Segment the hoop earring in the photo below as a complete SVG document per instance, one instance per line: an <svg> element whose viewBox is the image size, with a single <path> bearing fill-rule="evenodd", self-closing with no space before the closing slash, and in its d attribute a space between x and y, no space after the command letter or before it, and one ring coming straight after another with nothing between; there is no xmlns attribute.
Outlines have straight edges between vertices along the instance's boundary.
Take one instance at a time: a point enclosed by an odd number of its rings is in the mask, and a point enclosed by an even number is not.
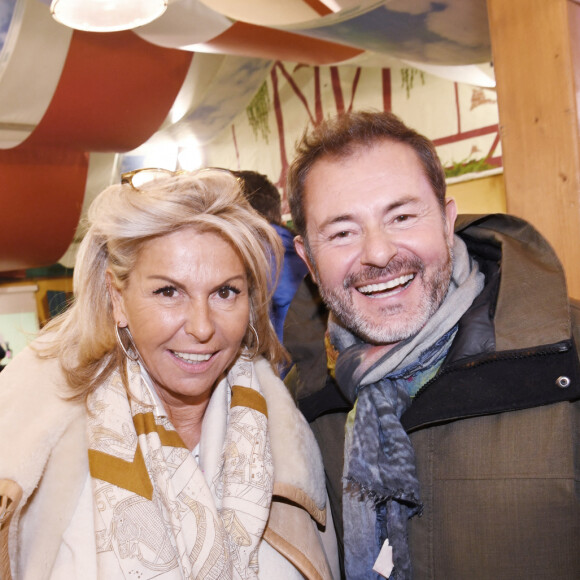
<svg viewBox="0 0 580 580"><path fill-rule="evenodd" d="M256 330L253 325L249 323L248 327L255 337L255 346L254 351L251 355L251 356L244 355L247 360L252 361L257 355L260 349L260 343L258 334Z"/></svg>
<svg viewBox="0 0 580 580"><path fill-rule="evenodd" d="M139 354L131 354L131 350L137 351L135 346L130 332L128 327L122 327L127 329L127 332L129 336L130 342L129 351L125 346L121 337L119 331L121 327L117 323L115 326L116 333L115 331L117 342L118 344L127 358L132 361L135 362L139 360Z"/></svg>

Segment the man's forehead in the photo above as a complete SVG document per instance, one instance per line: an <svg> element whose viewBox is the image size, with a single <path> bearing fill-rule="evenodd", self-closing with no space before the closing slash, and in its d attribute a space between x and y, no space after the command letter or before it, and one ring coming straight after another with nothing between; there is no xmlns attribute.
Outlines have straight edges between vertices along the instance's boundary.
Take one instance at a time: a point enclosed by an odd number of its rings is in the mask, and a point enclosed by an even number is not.
<svg viewBox="0 0 580 580"><path fill-rule="evenodd" d="M400 145L405 147L412 151L412 148L406 144L390 139L380 139L367 142L353 142L348 144L338 151L327 151L321 154L313 164L312 168L316 167L318 163L326 163L331 164L344 162L344 160L363 156L368 154L372 151L379 149L388 149L389 145Z"/></svg>
<svg viewBox="0 0 580 580"><path fill-rule="evenodd" d="M408 176L409 180L415 179L419 176L426 177L426 172L416 151L409 144L389 139L382 139L367 143L355 143L338 153L332 152L324 153L314 162L304 180L304 197L308 199L308 193L319 192L320 187L314 188L312 183L322 181L322 185L332 178L337 171L348 181L351 173L349 169L345 174L342 170L346 165L350 165L354 171L360 171L360 167L365 165L365 161L369 158L373 160L367 164L361 177L376 176L376 179L383 179L388 180L392 172L396 173L399 166L398 160L406 157L408 170L403 176ZM375 163L378 157L381 162Z"/></svg>
<svg viewBox="0 0 580 580"><path fill-rule="evenodd" d="M419 156L413 147L407 143L388 138L384 138L366 142L356 142L350 144L339 151L331 151L322 153L313 163L305 181L306 183L311 172L325 168L335 167L350 161L367 157L374 154L382 156L387 160L392 157L400 155L403 151L417 162L419 168L423 169Z"/></svg>
<svg viewBox="0 0 580 580"><path fill-rule="evenodd" d="M383 214L393 209L410 203L429 204L436 203L444 209L438 198L426 169L415 149L406 143L385 138L374 142L354 145L347 152L341 155L326 153L315 162L304 182L303 199L304 217L309 227L316 223L318 228L323 223L335 220L336 216L349 215L358 212L369 210Z"/></svg>

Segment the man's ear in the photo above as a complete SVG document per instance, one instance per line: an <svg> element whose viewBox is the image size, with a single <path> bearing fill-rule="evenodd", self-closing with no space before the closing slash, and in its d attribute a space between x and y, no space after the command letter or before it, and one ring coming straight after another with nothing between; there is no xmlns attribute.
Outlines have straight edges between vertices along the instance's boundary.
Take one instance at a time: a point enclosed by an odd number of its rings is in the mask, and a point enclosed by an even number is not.
<svg viewBox="0 0 580 580"><path fill-rule="evenodd" d="M447 198L445 201L446 230L446 234L448 239L451 244L453 243L454 231L455 222L457 217L457 207L454 198Z"/></svg>
<svg viewBox="0 0 580 580"><path fill-rule="evenodd" d="M125 312L123 296L115 283L114 278L111 272L107 269L106 276L106 283L112 305L114 319L117 325L121 327L124 327L128 325L127 317Z"/></svg>
<svg viewBox="0 0 580 580"><path fill-rule="evenodd" d="M311 275L313 280L318 283L317 275L316 274L316 270L311 262L309 255L306 249L305 243L301 235L294 238L294 243L296 251L301 258L306 264Z"/></svg>

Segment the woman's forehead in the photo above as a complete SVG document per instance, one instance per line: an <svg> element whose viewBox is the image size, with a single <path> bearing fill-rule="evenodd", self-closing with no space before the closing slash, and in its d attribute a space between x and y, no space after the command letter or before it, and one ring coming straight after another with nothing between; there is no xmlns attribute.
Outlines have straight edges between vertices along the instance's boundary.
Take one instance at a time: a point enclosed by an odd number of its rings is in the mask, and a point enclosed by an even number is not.
<svg viewBox="0 0 580 580"><path fill-rule="evenodd" d="M142 245L130 276L134 275L151 276L156 275L190 278L192 272L206 278L211 274L218 276L224 275L231 271L237 274L246 270L245 265L239 253L229 240L213 231L201 231L194 227L187 227L145 241Z"/></svg>

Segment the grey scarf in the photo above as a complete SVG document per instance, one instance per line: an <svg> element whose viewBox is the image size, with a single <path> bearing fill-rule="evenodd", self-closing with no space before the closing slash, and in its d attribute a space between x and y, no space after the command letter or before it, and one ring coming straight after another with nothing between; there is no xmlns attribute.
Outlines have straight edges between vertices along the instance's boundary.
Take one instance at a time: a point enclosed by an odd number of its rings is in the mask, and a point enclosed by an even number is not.
<svg viewBox="0 0 580 580"><path fill-rule="evenodd" d="M422 377L439 368L449 348L459 320L483 288L484 277L470 258L464 242L456 236L454 244L453 272L447 295L440 307L418 334L391 348L365 344L343 327L331 316L329 323L330 340L340 353L336 365L336 379L343 393L356 405L349 417L346 427L343 506L344 514L345 566L348 580L372 578L372 567L386 538L392 548L394 568L390 576L391 580L411 579L411 565L407 537L407 520L421 510L413 447L400 422L400 417L412 402L404 377L411 375Z"/></svg>

